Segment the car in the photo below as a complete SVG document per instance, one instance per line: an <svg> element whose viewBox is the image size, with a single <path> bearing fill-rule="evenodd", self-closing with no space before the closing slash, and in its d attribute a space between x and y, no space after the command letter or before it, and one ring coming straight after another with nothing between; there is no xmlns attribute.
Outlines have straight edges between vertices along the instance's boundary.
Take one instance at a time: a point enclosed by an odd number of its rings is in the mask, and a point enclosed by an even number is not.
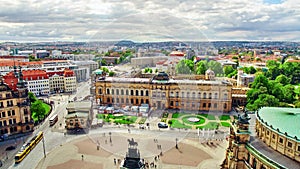
<svg viewBox="0 0 300 169"><path fill-rule="evenodd" d="M168 125L167 124L163 122L159 122L158 124L158 128L168 128Z"/></svg>

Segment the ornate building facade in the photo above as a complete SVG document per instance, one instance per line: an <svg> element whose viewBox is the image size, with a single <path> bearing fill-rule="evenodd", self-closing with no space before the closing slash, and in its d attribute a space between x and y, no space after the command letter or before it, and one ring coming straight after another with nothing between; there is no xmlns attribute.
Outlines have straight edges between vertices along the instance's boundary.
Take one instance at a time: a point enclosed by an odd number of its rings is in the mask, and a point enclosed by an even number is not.
<svg viewBox="0 0 300 169"><path fill-rule="evenodd" d="M228 112L231 110L231 105L232 101L231 94L232 84L225 81L214 80L214 78L209 71L209 76L205 79L196 80L180 79L170 79L166 73L160 73L152 78L122 78L116 77L96 78L95 86L96 102L101 105L115 105L113 106L131 105L138 106L142 104L147 104L156 109L192 110L193 111L205 111Z"/></svg>
<svg viewBox="0 0 300 169"><path fill-rule="evenodd" d="M25 82L23 79L23 75L20 69L20 72L15 71L15 75L19 77L15 83L13 80L11 85L7 85L1 77L0 80L0 129L1 137L5 138L7 136L19 133L28 132L33 130L33 121L31 117L30 106L30 102L28 98L28 90Z"/></svg>
<svg viewBox="0 0 300 169"><path fill-rule="evenodd" d="M249 122L250 118L246 113L235 122L230 129L229 144L226 153L226 157L221 167L224 169L281 169L300 168L300 163L299 159L300 155L300 146L298 136L299 126L297 123L299 116L299 109L289 108L283 108L265 107L256 112L256 124L254 128L251 128ZM256 131L257 136L253 135Z"/></svg>

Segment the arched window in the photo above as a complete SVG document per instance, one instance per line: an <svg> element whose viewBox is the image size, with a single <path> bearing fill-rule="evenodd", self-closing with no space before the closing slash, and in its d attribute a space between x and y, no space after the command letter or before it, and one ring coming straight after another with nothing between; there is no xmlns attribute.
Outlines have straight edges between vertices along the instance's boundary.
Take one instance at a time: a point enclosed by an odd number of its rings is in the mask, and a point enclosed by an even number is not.
<svg viewBox="0 0 300 169"><path fill-rule="evenodd" d="M201 98L201 92L198 92L198 98Z"/></svg>
<svg viewBox="0 0 300 169"><path fill-rule="evenodd" d="M124 92L122 88L121 91L121 95L124 95Z"/></svg>
<svg viewBox="0 0 300 169"><path fill-rule="evenodd" d="M148 94L148 90L146 90L146 96L150 95Z"/></svg>
<svg viewBox="0 0 300 169"><path fill-rule="evenodd" d="M110 90L108 88L106 94L110 94Z"/></svg>
<svg viewBox="0 0 300 169"><path fill-rule="evenodd" d="M213 98L212 97L212 94L210 92L209 94L209 99Z"/></svg>
<svg viewBox="0 0 300 169"><path fill-rule="evenodd" d="M195 92L192 92L192 97L195 98L196 96L195 97Z"/></svg>
<svg viewBox="0 0 300 169"><path fill-rule="evenodd" d="M204 91L203 96L203 98L206 99L206 93Z"/></svg>
<svg viewBox="0 0 300 169"><path fill-rule="evenodd" d="M126 95L130 94L129 93L127 89L126 91Z"/></svg>
<svg viewBox="0 0 300 169"><path fill-rule="evenodd" d="M112 95L114 95L114 89L111 89Z"/></svg>
<svg viewBox="0 0 300 169"><path fill-rule="evenodd" d="M229 99L228 98L228 94L226 93L224 93L223 98L225 100Z"/></svg>
<svg viewBox="0 0 300 169"><path fill-rule="evenodd" d="M140 92L141 97L142 96L144 95L144 91L142 89Z"/></svg>
<svg viewBox="0 0 300 169"><path fill-rule="evenodd" d="M136 90L136 96L140 95L139 94L138 90Z"/></svg>
<svg viewBox="0 0 300 169"><path fill-rule="evenodd" d="M218 93L215 93L214 95L214 99L218 99Z"/></svg>
<svg viewBox="0 0 300 169"><path fill-rule="evenodd" d="M228 104L224 103L224 109L227 109L227 105Z"/></svg>
<svg viewBox="0 0 300 169"><path fill-rule="evenodd" d="M116 95L119 95L119 89L116 89Z"/></svg>

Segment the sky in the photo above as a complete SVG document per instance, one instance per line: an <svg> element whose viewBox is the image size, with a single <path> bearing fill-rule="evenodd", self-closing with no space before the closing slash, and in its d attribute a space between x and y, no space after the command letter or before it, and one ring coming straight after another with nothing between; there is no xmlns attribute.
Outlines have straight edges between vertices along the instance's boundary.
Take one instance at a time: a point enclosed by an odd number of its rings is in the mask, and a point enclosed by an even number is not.
<svg viewBox="0 0 300 169"><path fill-rule="evenodd" d="M299 41L300 37L300 4L299 0L165 0L153 0L149 1L145 0L135 0L131 1L121 0L17 0L10 1L6 0L0 0L0 41L82 41L86 42L93 41L102 41L131 40L138 42L163 41L211 41L224 40L277 41Z"/></svg>

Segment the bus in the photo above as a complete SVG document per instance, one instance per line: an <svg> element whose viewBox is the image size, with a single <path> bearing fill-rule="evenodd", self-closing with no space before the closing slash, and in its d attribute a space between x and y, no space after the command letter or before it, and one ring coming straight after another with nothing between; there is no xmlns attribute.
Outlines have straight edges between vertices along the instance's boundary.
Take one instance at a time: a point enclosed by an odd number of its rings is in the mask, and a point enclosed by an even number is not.
<svg viewBox="0 0 300 169"><path fill-rule="evenodd" d="M50 117L49 122L50 126L53 126L58 120L58 114L54 114L54 115Z"/></svg>
<svg viewBox="0 0 300 169"><path fill-rule="evenodd" d="M31 139L31 140L24 144L20 150L15 156L15 163L17 164L21 162L30 152L42 139L43 137L43 132L41 131L36 135Z"/></svg>

